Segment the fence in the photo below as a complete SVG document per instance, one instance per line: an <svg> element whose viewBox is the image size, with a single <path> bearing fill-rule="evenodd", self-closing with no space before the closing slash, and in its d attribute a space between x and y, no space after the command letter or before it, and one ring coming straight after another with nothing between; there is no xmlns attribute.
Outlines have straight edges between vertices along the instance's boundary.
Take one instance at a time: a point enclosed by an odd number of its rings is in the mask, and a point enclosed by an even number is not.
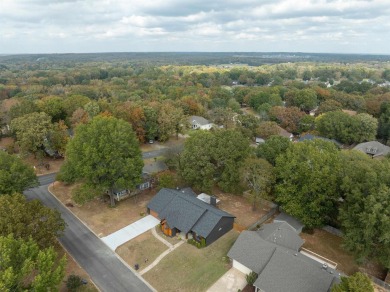
<svg viewBox="0 0 390 292"><path fill-rule="evenodd" d="M278 209L278 205L275 204L270 202L271 206L271 208L269 212L262 217L255 223L248 227L248 230L253 230L258 229L258 227L274 215Z"/></svg>
<svg viewBox="0 0 390 292"><path fill-rule="evenodd" d="M330 233L340 237L343 237L344 235L342 231L331 226L327 225L326 227L325 225L322 229Z"/></svg>
<svg viewBox="0 0 390 292"><path fill-rule="evenodd" d="M388 291L390 291L390 284L383 281L377 278L367 274L372 281L377 285L383 288Z"/></svg>

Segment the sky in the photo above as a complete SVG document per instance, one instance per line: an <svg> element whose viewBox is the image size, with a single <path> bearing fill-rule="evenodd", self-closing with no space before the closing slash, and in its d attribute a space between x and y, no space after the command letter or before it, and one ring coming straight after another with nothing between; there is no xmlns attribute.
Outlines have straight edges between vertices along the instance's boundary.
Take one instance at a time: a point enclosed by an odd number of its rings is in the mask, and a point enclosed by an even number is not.
<svg viewBox="0 0 390 292"><path fill-rule="evenodd" d="M125 52L292 52L390 54L390 0L152 0L0 0L0 54L47 53Z"/></svg>

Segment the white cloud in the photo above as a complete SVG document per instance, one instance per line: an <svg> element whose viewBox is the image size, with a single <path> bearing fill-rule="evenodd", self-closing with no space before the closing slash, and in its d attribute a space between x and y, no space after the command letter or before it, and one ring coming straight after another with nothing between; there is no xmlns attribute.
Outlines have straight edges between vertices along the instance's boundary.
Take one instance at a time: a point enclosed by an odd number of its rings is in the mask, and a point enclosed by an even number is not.
<svg viewBox="0 0 390 292"><path fill-rule="evenodd" d="M239 1L227 0L156 0L152 1L128 0L0 0L0 53L112 51L162 51L166 50L199 51L298 51L323 52L382 53L389 53L390 37L390 1L386 0L246 0Z"/></svg>

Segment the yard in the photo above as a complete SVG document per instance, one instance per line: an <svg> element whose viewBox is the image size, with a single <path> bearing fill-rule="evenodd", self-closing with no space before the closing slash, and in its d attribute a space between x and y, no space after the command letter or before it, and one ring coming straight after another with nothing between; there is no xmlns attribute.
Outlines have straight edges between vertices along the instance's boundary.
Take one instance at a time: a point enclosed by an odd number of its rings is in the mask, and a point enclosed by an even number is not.
<svg viewBox="0 0 390 292"><path fill-rule="evenodd" d="M104 199L100 198L96 198L82 206L78 206L71 198L71 191L76 185L67 185L61 182L56 182L48 188L49 190L83 222L100 237L108 235L140 219L146 212L146 206L157 190L147 190L143 192L136 197L130 198L116 203L116 207L112 208L109 206L108 197Z"/></svg>
<svg viewBox="0 0 390 292"><path fill-rule="evenodd" d="M218 205L219 208L235 216L236 216L235 223L241 226L246 228L257 222L258 220L268 212L270 208L267 206L258 206L254 212L251 204L248 199L242 196L225 193L220 192L222 191L215 190L213 194L219 199L221 200Z"/></svg>
<svg viewBox="0 0 390 292"><path fill-rule="evenodd" d="M385 272L377 263L369 262L361 266L357 264L353 256L342 248L343 239L326 231L322 230L316 229L313 234L301 233L301 237L305 240L303 247L312 251L337 263L337 269L343 272L348 275L350 275L360 270L373 276L381 279L385 276Z"/></svg>
<svg viewBox="0 0 390 292"><path fill-rule="evenodd" d="M64 249L60 244L55 245L55 249L61 258L64 255L66 255L67 263L65 271L65 276L63 282L60 287L60 292L67 292L68 290L66 287L66 281L69 276L73 274L79 276L83 279L87 280L88 284L87 285L83 285L78 291L83 292L97 292L98 290L92 282L89 276L74 260Z"/></svg>
<svg viewBox="0 0 390 292"><path fill-rule="evenodd" d="M161 242L161 241L154 237L151 231L149 231L144 233L122 245L116 249L116 253L132 267L138 263L140 271L141 270L150 264L163 252L169 248Z"/></svg>
<svg viewBox="0 0 390 292"><path fill-rule="evenodd" d="M205 291L225 273L230 267L230 262L226 255L229 250L238 236L237 232L232 230L207 247L202 249L198 249L194 246L186 243L179 247L171 253L161 260L159 264L143 276L151 285L161 291Z"/></svg>

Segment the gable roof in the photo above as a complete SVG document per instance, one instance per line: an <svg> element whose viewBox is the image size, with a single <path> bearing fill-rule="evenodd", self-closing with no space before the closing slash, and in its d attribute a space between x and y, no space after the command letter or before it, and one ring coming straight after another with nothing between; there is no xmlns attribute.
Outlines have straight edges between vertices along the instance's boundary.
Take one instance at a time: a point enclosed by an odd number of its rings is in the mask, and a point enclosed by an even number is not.
<svg viewBox="0 0 390 292"><path fill-rule="evenodd" d="M342 144L336 140L334 139L330 139L325 137L317 136L311 134L307 134L303 136L302 136L297 140L300 142L304 142L302 141L309 140L320 139L326 141L332 142L336 144L336 145L340 147Z"/></svg>
<svg viewBox="0 0 390 292"><path fill-rule="evenodd" d="M289 138L292 138L293 136L294 135L283 128L279 126L277 126L279 130L279 135L282 136Z"/></svg>
<svg viewBox="0 0 390 292"><path fill-rule="evenodd" d="M383 144L377 141L371 141L369 142L361 143L357 145L352 149L357 150L358 150L363 152L367 154L373 155L373 157L381 156L385 156L390 153L390 147Z"/></svg>
<svg viewBox="0 0 390 292"><path fill-rule="evenodd" d="M228 253L228 257L237 261L258 274L263 270L272 256L276 249L276 246L262 239L258 233L254 231L248 231L244 230L240 235Z"/></svg>
<svg viewBox="0 0 390 292"><path fill-rule="evenodd" d="M210 123L208 120L200 116L191 116L190 115L189 120L192 125L193 123L201 125L206 125Z"/></svg>
<svg viewBox="0 0 390 292"><path fill-rule="evenodd" d="M263 291L282 292L288 291L291 292L310 292L314 291L323 292L327 292L331 286L335 277L334 271L329 269L324 269L320 263L316 262L305 256L298 253L294 255L293 253L277 248L266 266L259 275L254 285Z"/></svg>
<svg viewBox="0 0 390 292"><path fill-rule="evenodd" d="M291 216L284 212L281 212L274 220L274 222L285 222L289 224L291 226L297 231L302 229L305 226L299 220Z"/></svg>
<svg viewBox="0 0 390 292"><path fill-rule="evenodd" d="M302 246L304 242L302 238L297 234L295 229L286 222L277 222L275 223L267 224L263 225L261 229L257 232L264 240L295 251L299 251L300 247Z"/></svg>
<svg viewBox="0 0 390 292"><path fill-rule="evenodd" d="M177 228L183 232L186 233L192 230L201 236L205 238L209 235L215 226L222 217L229 217L234 218L235 216L214 207L196 198L196 194L189 188L178 190L163 188L154 196L147 206L150 209L156 211L161 219L165 219L171 228Z"/></svg>

